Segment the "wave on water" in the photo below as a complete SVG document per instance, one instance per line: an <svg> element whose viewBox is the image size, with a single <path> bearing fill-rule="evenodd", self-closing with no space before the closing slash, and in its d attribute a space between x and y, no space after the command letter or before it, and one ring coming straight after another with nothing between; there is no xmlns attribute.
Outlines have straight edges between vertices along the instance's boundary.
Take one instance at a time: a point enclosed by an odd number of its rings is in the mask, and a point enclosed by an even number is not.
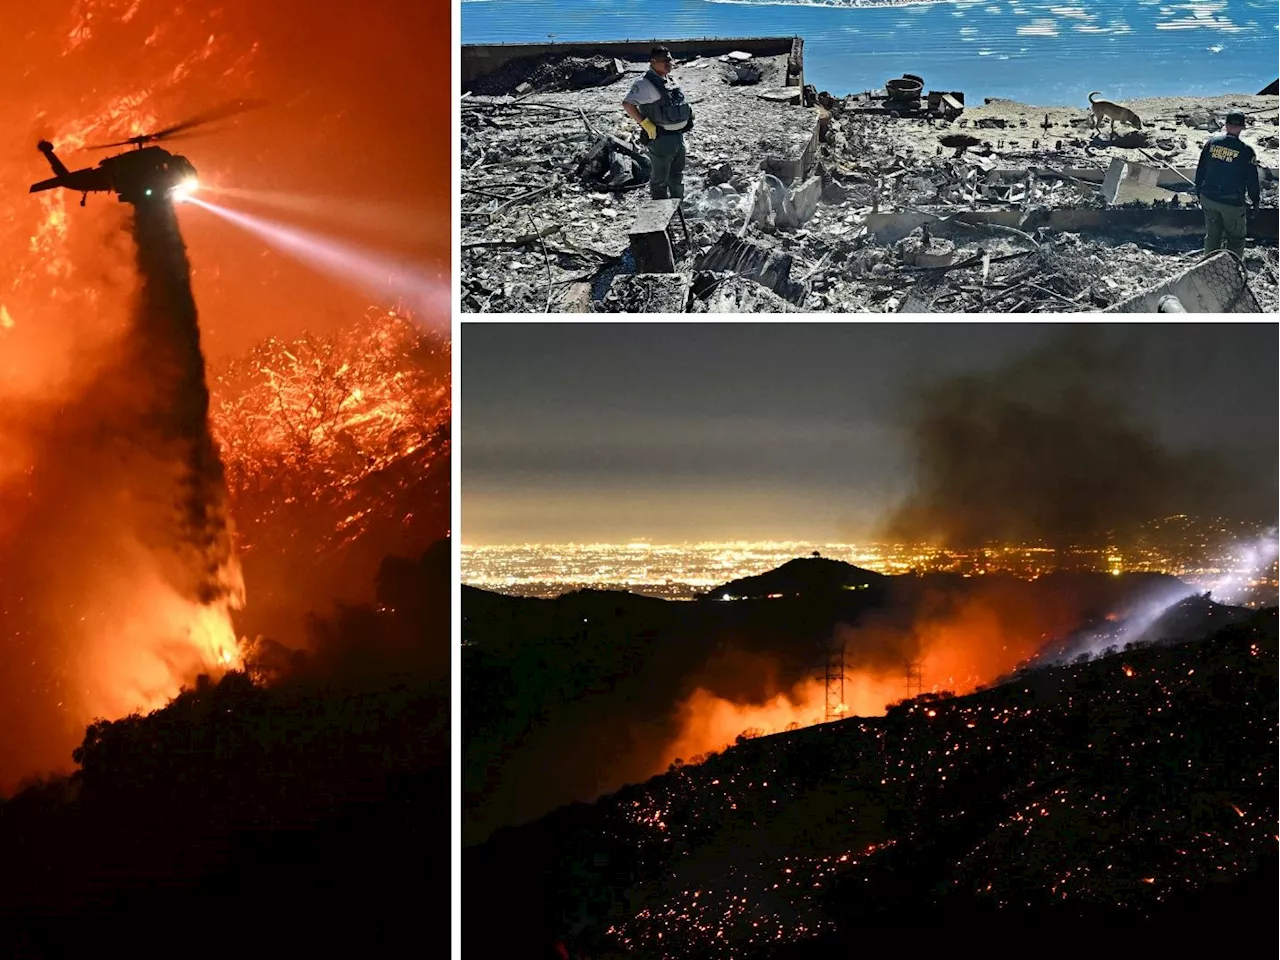
<svg viewBox="0 0 1280 960"><path fill-rule="evenodd" d="M847 10L852 9L877 9L903 7L916 7L946 5L954 5L960 7L973 6L988 2L988 0L703 0L707 3L731 5L805 7L827 8ZM472 2L492 2L492 0L472 0Z"/></svg>
<svg viewBox="0 0 1280 960"><path fill-rule="evenodd" d="M1030 23L1017 26L1019 35L1055 37L1062 28L1088 34L1129 33L1131 29L1119 14L1115 3L1102 0L1031 2L1027 0L703 0L709 4L755 6L810 7L844 10L920 7L947 5L956 7L956 17L976 7L989 14L1034 17ZM1134 7L1159 7L1153 27L1158 30L1183 30L1206 29L1230 33L1244 33L1260 29L1259 25L1250 19L1241 24L1228 15L1231 0L1193 0L1189 2L1167 3L1162 0L1136 0ZM1249 8L1266 9L1271 7L1253 3L1244 3ZM492 0L463 0L463 2L492 2Z"/></svg>

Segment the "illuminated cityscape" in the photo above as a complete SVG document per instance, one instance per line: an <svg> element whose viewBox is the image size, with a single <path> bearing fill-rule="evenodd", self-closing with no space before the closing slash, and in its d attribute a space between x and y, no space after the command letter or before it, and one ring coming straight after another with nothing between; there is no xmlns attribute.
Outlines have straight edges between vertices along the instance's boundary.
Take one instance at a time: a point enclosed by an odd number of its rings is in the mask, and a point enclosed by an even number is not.
<svg viewBox="0 0 1280 960"><path fill-rule="evenodd" d="M782 541L657 544L649 542L462 546L462 580L470 586L513 595L552 597L580 589L619 590L676 600L689 600L724 582L769 571L796 557L815 553L882 574L951 573L968 576L1002 574L1031 579L1053 571L1080 570L1120 573L1167 573L1213 593L1216 600L1257 607L1276 603L1277 573L1274 527L1215 519L1203 520L1180 516L1149 522L1125 546L1055 549L1041 545L989 544L980 549L964 551L923 544L881 543L821 543Z"/></svg>

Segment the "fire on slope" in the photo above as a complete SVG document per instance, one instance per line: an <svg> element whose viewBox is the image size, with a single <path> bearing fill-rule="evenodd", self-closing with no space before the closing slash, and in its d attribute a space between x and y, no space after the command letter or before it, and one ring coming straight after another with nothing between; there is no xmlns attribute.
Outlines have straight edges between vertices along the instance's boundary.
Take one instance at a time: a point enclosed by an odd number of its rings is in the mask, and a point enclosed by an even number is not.
<svg viewBox="0 0 1280 960"><path fill-rule="evenodd" d="M0 298L0 646L0 791L29 774L65 767L89 720L157 707L198 674L239 664L231 602L243 589L235 563L212 571L220 600L194 603L172 584L174 568L153 546L166 535L163 509L140 510L137 479L179 484L172 458L152 458L113 414L158 401L148 377L108 375L124 356L137 284L124 207L106 198L79 208L77 196L60 190L29 196L24 186L41 176L36 140L51 139L69 164L92 165L103 157L82 147L139 134L237 97L266 95L279 105L270 122L226 126L187 150L209 181L335 197L357 197L370 186L369 170L404 169L415 173L388 183L405 213L426 225L447 194L448 180L426 146L445 100L424 95L432 75L420 65L427 51L446 48L449 30L426 26L432 13L410 0L393 0L375 10L334 8L321 17L303 0L280 0L267 11L254 0L225 0L202 6L162 4L146 0L57 0L8 8L0 38L0 83L15 94L0 101L0 122L15 134L0 151ZM202 309L201 336L214 355L241 349L266 334L287 335L353 315L366 301L254 248L206 218L185 215L182 226L198 255L194 280ZM388 426L381 438L394 453L376 453L378 429L347 424L342 443L359 433L375 463L322 478L348 522L341 535L355 538L369 527L368 504L392 459L411 471L409 445ZM233 511L246 511L236 538L241 546L265 549L249 498L232 486ZM436 255L417 234L390 251L411 261ZM220 407L212 409L224 444L236 440ZM246 457L233 455L228 480L244 481ZM329 149L334 143L365 143L359 152ZM239 402L217 383L216 402ZM379 137L395 121L404 136Z"/></svg>
<svg viewBox="0 0 1280 960"><path fill-rule="evenodd" d="M250 658L258 663L268 647L277 654L306 645L308 616L335 604L368 602L381 561L388 555L417 556L449 530L448 462L450 417L449 342L444 335L422 331L406 313L369 308L357 322L330 335L307 334L287 341L271 337L246 354L221 365L213 378L213 424L226 462L238 546L255 602L236 621L247 635L272 639L251 644Z"/></svg>
<svg viewBox="0 0 1280 960"><path fill-rule="evenodd" d="M907 664L919 667L919 692L966 694L1007 674L1035 653L1049 637L1077 624L1079 614L1067 603L1059 609L1038 609L997 592L987 592L958 603L931 601L908 627L873 621L861 626L838 628L844 647L843 703L836 712L842 716L878 716L907 695ZM697 761L733 743L737 737L776 733L820 723L826 718L826 682L811 677L786 688L774 682L776 663L767 672L766 697L723 696L713 692L714 682L697 688L677 705L675 715L678 732L664 751L656 772L663 772L675 759Z"/></svg>
<svg viewBox="0 0 1280 960"><path fill-rule="evenodd" d="M447 340L422 333L407 315L371 308L360 322L330 336L306 335L286 342L270 337L245 356L228 362L216 376L212 417L227 467L243 553L263 549L277 533L296 541L298 529L272 523L287 514L325 515L329 522L315 535L309 550L324 554L350 543L384 520L402 527L413 524L416 498L405 494L427 475L427 468L445 452L451 412L448 381L449 347Z"/></svg>

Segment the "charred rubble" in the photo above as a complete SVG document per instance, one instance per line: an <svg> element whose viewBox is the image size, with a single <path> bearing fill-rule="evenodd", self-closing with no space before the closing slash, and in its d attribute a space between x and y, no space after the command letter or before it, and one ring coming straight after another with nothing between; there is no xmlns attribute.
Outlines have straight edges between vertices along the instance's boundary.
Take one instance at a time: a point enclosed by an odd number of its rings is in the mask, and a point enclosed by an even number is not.
<svg viewBox="0 0 1280 960"><path fill-rule="evenodd" d="M463 309L472 312L1066 312L1097 311L1252 312L1277 310L1277 103L1274 95L1158 98L1127 103L1144 120L1142 129L1095 127L1086 107L1034 107L992 97L976 104L961 91L931 90L925 78L907 73L877 89L838 98L804 84L797 45L789 56L736 52L681 57L675 73L698 115L697 130L687 138L684 202L657 207L648 197L648 157L619 105L627 88L645 69L642 50L626 58L553 55L515 59L473 82L462 98ZM1245 137L1259 154L1264 208L1250 218L1250 242L1243 264L1224 253L1201 265L1202 214L1190 190L1201 143L1233 108L1252 115Z"/></svg>

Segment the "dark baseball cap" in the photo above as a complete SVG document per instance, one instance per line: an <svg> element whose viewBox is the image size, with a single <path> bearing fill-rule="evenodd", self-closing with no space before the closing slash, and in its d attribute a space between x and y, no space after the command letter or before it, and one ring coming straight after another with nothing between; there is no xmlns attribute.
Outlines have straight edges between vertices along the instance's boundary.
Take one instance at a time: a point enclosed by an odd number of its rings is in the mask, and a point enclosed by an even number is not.
<svg viewBox="0 0 1280 960"><path fill-rule="evenodd" d="M1230 112L1225 117L1225 125L1245 127L1246 125L1246 118L1244 114L1240 112Z"/></svg>

